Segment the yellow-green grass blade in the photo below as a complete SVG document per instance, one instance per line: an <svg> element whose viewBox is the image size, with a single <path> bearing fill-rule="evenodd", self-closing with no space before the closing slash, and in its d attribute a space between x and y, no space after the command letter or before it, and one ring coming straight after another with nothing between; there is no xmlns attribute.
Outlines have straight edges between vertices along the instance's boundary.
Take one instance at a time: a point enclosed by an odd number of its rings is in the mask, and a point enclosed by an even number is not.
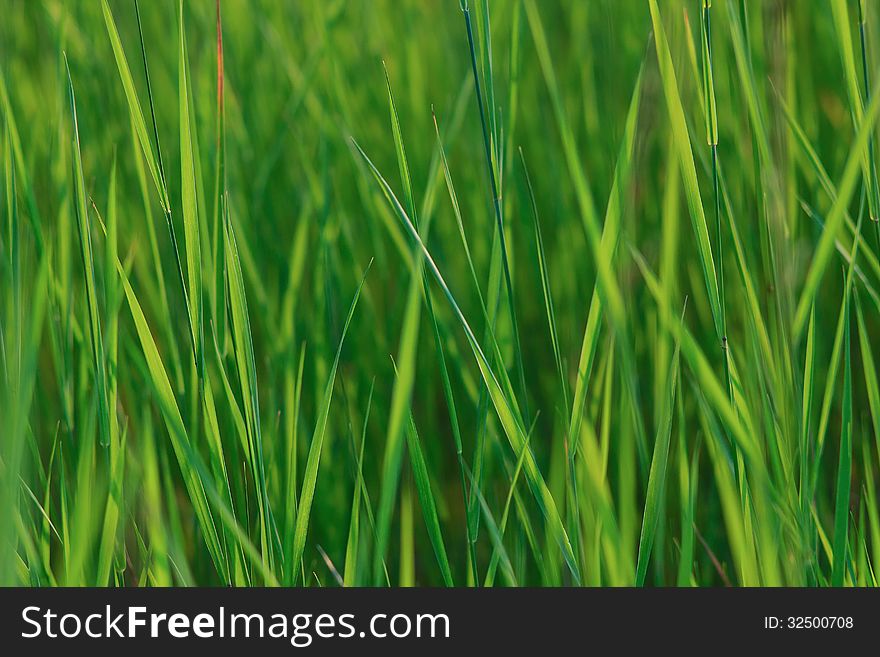
<svg viewBox="0 0 880 657"><path fill-rule="evenodd" d="M248 444L246 452L256 487L260 521L260 542L264 557L271 568L274 560L274 534L267 489L259 411L255 360L248 308L234 230L227 215L224 222L224 253L226 257L227 289L229 300L228 309L231 316L231 332L239 379L240 390L244 403Z"/></svg>
<svg viewBox="0 0 880 657"><path fill-rule="evenodd" d="M437 122L436 115L433 115L434 127L445 180L461 242L474 290L477 295L483 315L489 325L489 316L474 262L473 257L465 231L459 200L456 192L443 143Z"/></svg>
<svg viewBox="0 0 880 657"><path fill-rule="evenodd" d="M556 367L560 382L560 390L563 401L563 408L569 408L567 379L563 365L558 333L557 323L549 277L547 259L535 195L523 152L520 147L519 151L520 159L528 193L529 205L533 224L536 254L539 270L544 307Z"/></svg>
<svg viewBox="0 0 880 657"><path fill-rule="evenodd" d="M336 353L328 378L320 406L314 433L309 448L297 513L295 529L294 530L291 566L295 571L302 558L307 535L312 504L314 497L323 444L327 428L327 424L339 362L345 338L365 281L369 269L369 265L362 277L355 293L344 324Z"/></svg>
<svg viewBox="0 0 880 657"><path fill-rule="evenodd" d="M188 79L189 69L183 11L184 3L180 0L178 15L178 86L179 108L179 132L181 179L181 195L187 269L186 270L189 305L189 324L194 350L194 356L200 379L204 374L202 299L202 260L196 184L196 165L193 152L193 135L191 122Z"/></svg>
<svg viewBox="0 0 880 657"><path fill-rule="evenodd" d="M837 381L837 376L841 359L846 357L844 352L849 339L849 311L850 297L852 289L854 264L858 254L861 240L859 236L862 222L862 213L860 213L858 226L850 257L850 263L847 269L842 300L832 346L831 357L826 374L825 387L819 422L815 442L813 484L814 491L819 470L818 466L824 447L831 415Z"/></svg>
<svg viewBox="0 0 880 657"><path fill-rule="evenodd" d="M776 399L786 394L781 380L780 369L785 368L785 363L777 363L777 354L773 349L770 333L760 301L758 287L751 269L742 236L736 222L731 220L728 224L735 252L738 271L742 282L749 321L763 359L762 363L766 370L766 378ZM719 183L727 217L732 217L732 207L723 172L719 171ZM734 396L736 396L737 388L736 377L732 377L731 383L734 389ZM728 354L732 363L733 358Z"/></svg>
<svg viewBox="0 0 880 657"><path fill-rule="evenodd" d="M483 140L485 162L488 173L495 223L493 239L497 241L512 334L514 363L518 381L518 398L512 394L511 398L521 406L524 420L528 423L529 413L520 336L511 271L511 256L507 241L502 200L502 182L500 164L503 158L499 154L501 144L495 119L494 81L491 56L491 43L488 6L479 10L483 19L480 34L487 93L486 106L484 105L481 80L479 73L470 13L466 2L461 7L465 21ZM482 470L479 458L475 465L477 475L475 478L479 484ZM494 304L490 301L491 306L497 310L500 295ZM500 291L500 286L493 285L490 289ZM482 444L477 451L482 454ZM487 127L487 113L489 117Z"/></svg>
<svg viewBox="0 0 880 657"><path fill-rule="evenodd" d="M435 131L437 134L438 146L447 187L456 221L458 231L474 290L477 296L482 317L486 324L485 341L488 341L492 356L497 363L505 363L497 333L497 309L500 290L500 268L497 261L498 247L497 230L494 235L491 248L492 262L490 266L488 299L484 297L476 270L470 245L465 230L458 198L454 185L437 123L434 116ZM502 387L510 393L511 404L517 406L511 383L505 367L499 367L498 375L501 380ZM485 410L483 406L489 402L481 396L480 401L481 428L485 430ZM476 499L472 499L472 510L479 516ZM479 481L479 468L474 467L474 478Z"/></svg>
<svg viewBox="0 0 880 657"><path fill-rule="evenodd" d="M726 2L730 39L733 49L740 86L744 94L752 131L751 137L758 154L755 160L756 171L763 179L755 181L765 187L770 184L769 192L776 195L776 184L774 180L776 174L776 168L763 113L758 89L756 85L752 62L750 28L746 13L748 5L744 3L739 6L744 16L738 16L734 2ZM769 230L769 226L762 226L762 230ZM763 188L757 192L762 192Z"/></svg>
<svg viewBox="0 0 880 657"><path fill-rule="evenodd" d="M756 556L751 548L748 536L748 526L751 520L743 514L742 496L728 456L722 449L724 435L721 428L717 426L701 392L694 383L693 394L700 405L699 422L705 433L711 438L705 442L712 464L715 483L720 500L724 526L739 583L745 586L758 586L761 582Z"/></svg>
<svg viewBox="0 0 880 657"><path fill-rule="evenodd" d="M512 449L518 453L525 441L525 432L516 406L510 400L509 394L500 385L474 334L432 257L406 213L373 163L356 142L353 142L358 152L366 163L412 239L420 247L427 265L451 306L465 334L473 352L492 403ZM555 501L540 472L533 455L529 451L525 465L527 478L533 494L549 526L549 530L558 543L567 565L576 581L581 579L573 551Z"/></svg>
<svg viewBox="0 0 880 657"><path fill-rule="evenodd" d="M425 457L412 414L410 414L406 427L406 433L407 449L409 454L413 472L413 476L420 505L422 509L428 535L444 581L447 586L454 586L453 577L450 567L437 511L437 506Z"/></svg>
<svg viewBox="0 0 880 657"><path fill-rule="evenodd" d="M118 217L117 194L117 165L114 157L109 184L106 232L105 237L104 284L105 310L107 323L106 328L107 375L108 381L108 406L110 437L111 444L118 438L119 430L116 413L118 397L118 360L119 314L122 297L119 288L118 278L115 274L115 263L118 258Z"/></svg>
<svg viewBox="0 0 880 657"><path fill-rule="evenodd" d="M374 380L370 386L363 422L363 427L357 459L357 472L353 488L353 495L345 557L343 576L343 584L350 587L358 584L358 562L360 542L360 523L362 499L362 487L364 452L374 390Z"/></svg>
<svg viewBox="0 0 880 657"><path fill-rule="evenodd" d="M223 575L225 561L216 528L210 512L204 486L189 457L192 451L180 411L159 351L138 299L120 263L117 260L116 267L122 282L125 295L143 353L152 385L155 391L175 454L190 498L207 546L216 568Z"/></svg>
<svg viewBox="0 0 880 657"><path fill-rule="evenodd" d="M225 337L225 325L226 315L224 306L225 298L221 291L224 283L224 274L221 264L224 260L222 234L224 197L227 189L227 167L225 86L222 16L220 0L216 0L216 101L215 174L213 200L212 221L208 235L211 258L215 271L210 272L209 297L211 304L211 318L216 325L220 335Z"/></svg>
<svg viewBox="0 0 880 657"><path fill-rule="evenodd" d="M422 260L420 252L415 252L411 262L410 276L397 352L399 367L392 390L382 466L382 480L377 517L377 533L373 559L373 585L381 584L383 573L382 565L389 539L392 517L398 490L406 423L410 413L410 402L415 381L418 335L421 310L423 282L422 275ZM402 136L390 84L386 73L386 83L396 155L407 204L414 216L415 208L408 164L403 148Z"/></svg>
<svg viewBox="0 0 880 657"><path fill-rule="evenodd" d="M800 445L800 492L802 506L809 504L805 494L807 483L809 479L809 442L811 423L811 417L813 410L814 386L816 363L815 315L815 306L811 310L804 359L801 422Z"/></svg>
<svg viewBox="0 0 880 657"><path fill-rule="evenodd" d="M106 586L110 579L110 571L117 547L117 532L121 510L124 502L123 495L125 452L125 435L120 439L116 415L118 384L118 362L117 358L118 338L118 314L121 299L118 288L118 279L114 272L117 259L117 240L118 230L117 207L117 170L115 160L110 175L105 244L105 307L107 315L106 340L108 377L108 407L110 414L109 454L110 478L99 553L97 585Z"/></svg>
<svg viewBox="0 0 880 657"><path fill-rule="evenodd" d="M699 442L694 448L689 463L685 438L684 417L682 396L680 394L676 405L679 425L678 440L679 482L679 492L681 500L681 544L679 564L676 581L678 587L692 586L693 576L695 534L694 525L699 476Z"/></svg>
<svg viewBox="0 0 880 657"><path fill-rule="evenodd" d="M821 159L789 106L777 91L776 97L797 143L803 152L810 167L803 166L806 174L810 170L818 179L824 191L833 202L837 196L837 191ZM880 280L880 262L875 254L869 250L863 250L861 254L862 260L867 262L868 267L876 280ZM847 210L844 214L847 232L852 236L855 231L856 226ZM860 278L867 278L859 266ZM844 250L848 254L848 247L843 246ZM811 208L808 214L815 214Z"/></svg>
<svg viewBox="0 0 880 657"><path fill-rule="evenodd" d="M712 44L711 35L711 25L710 20L711 0L703 0L702 4L701 21L702 25L701 36L701 43L703 90L705 102L705 119L707 143L711 146L718 145L718 127L713 69L711 51Z"/></svg>
<svg viewBox="0 0 880 657"><path fill-rule="evenodd" d="M850 21L846 0L831 0L830 5L834 26L844 70L844 76L852 116L856 129L864 119L864 111L863 100L861 95L850 28ZM876 170L873 159L873 134L869 140L862 159L863 177L867 190L869 214L872 221L876 221L880 215L876 185ZM867 70L863 81L867 82ZM866 95L869 91L866 85L865 90Z"/></svg>
<svg viewBox="0 0 880 657"><path fill-rule="evenodd" d="M569 175L573 185L582 220L590 245L597 270L598 288L601 292L608 313L614 325L619 325L623 322L624 312L624 301L613 271L611 260L612 251L608 251L604 236L609 233L606 216L606 226L600 236L598 215L583 164L578 153L576 141L564 107L550 56L546 35L536 3L532 0L525 0L525 8L543 76L549 92Z"/></svg>
<svg viewBox="0 0 880 657"><path fill-rule="evenodd" d="M817 245L807 274L795 312L793 322L793 335L797 340L802 332L809 308L815 298L822 277L835 247L835 243L844 220L846 207L849 203L859 175L863 152L873 131L880 108L880 85L877 84L871 102L859 127L854 141L851 146L840 182L837 187L839 191L827 216L825 227Z"/></svg>
<svg viewBox="0 0 880 657"><path fill-rule="evenodd" d="M673 133L673 140L678 156L688 207L697 244L701 266L718 339L722 337L721 304L717 275L702 202L684 109L682 104L671 53L659 9L655 0L649 0L654 36L664 95Z"/></svg>
<svg viewBox="0 0 880 657"><path fill-rule="evenodd" d="M169 558L169 542L165 524L159 468L155 438L149 413L146 413L143 425L143 433L139 453L142 468L141 479L141 493L144 504L145 519L144 523L150 544L150 582L157 586L169 586L173 583Z"/></svg>
<svg viewBox="0 0 880 657"><path fill-rule="evenodd" d="M868 516L868 522L872 546L871 561L876 564L880 555L880 512L878 512L878 504L877 493L874 486L865 484L864 491ZM864 441L862 452L865 475L865 482L874 482L874 468L871 460L870 447L867 441Z"/></svg>
<svg viewBox="0 0 880 657"><path fill-rule="evenodd" d="M165 273L163 266L158 235L156 229L148 185L147 175L144 169L142 158L137 157L135 161L135 168L142 207L144 214L151 259L153 267L152 274L158 288L159 306L164 316L171 316L171 307ZM182 365L178 346L173 328L169 323L163 323L163 333L170 352L169 359L172 372L172 380L178 389L183 389L182 374ZM133 122L129 121L132 143L134 149L139 149L135 127Z"/></svg>
<svg viewBox="0 0 880 657"><path fill-rule="evenodd" d="M763 462L758 441L759 435L750 416L745 408L735 409L724 387L719 381L708 360L690 331L679 318L670 312L660 313L666 327L680 343L682 351L701 387L702 393L715 409L726 428L747 459L750 467L763 474ZM659 283L642 256L633 250L633 257L653 297L658 300L663 299Z"/></svg>
<svg viewBox="0 0 880 657"><path fill-rule="evenodd" d="M878 254L880 254L880 183L877 171L875 139L873 134L869 140L868 151L868 181L869 193L873 201L868 206L874 211L870 216L873 224ZM864 0L859 0L858 4L859 10L859 30L861 57L863 91L866 95L865 103L870 101L869 64L866 30L867 21Z"/></svg>
<svg viewBox="0 0 880 657"><path fill-rule="evenodd" d="M517 489L517 485L530 441L533 434L530 432L527 437L527 441L523 446L517 459L516 465L514 469L504 507L498 529L500 537L504 536L508 521L511 503L513 500ZM500 560L502 559L501 549L503 548L503 541L494 547L484 582L484 587L493 587L495 574Z"/></svg>
<svg viewBox="0 0 880 657"><path fill-rule="evenodd" d="M226 175L226 140L224 82L224 63L222 33L221 8L219 0L216 4L217 111L217 159L214 226L215 238L219 243L211 251L213 258L219 255L221 247L225 266L221 268L218 261L214 263L215 272L210 277L212 289L226 272L225 289L228 297L223 305L229 313L232 342L239 378L240 393L244 403L247 442L245 452L249 461L256 490L259 509L261 550L268 568L274 568L275 554L281 550L274 520L270 507L260 415L260 408L252 330L238 246L230 215ZM219 302L215 288L211 302L215 313L214 320L220 323L221 318L216 315ZM184 57L187 51L183 39L183 21L181 4L181 52ZM214 337L219 367L223 371L218 340ZM186 77L187 61L181 64L181 74ZM217 439L219 458L223 460L222 447ZM194 227L198 244L199 221ZM222 242L217 234L222 222ZM210 392L210 380L207 380L206 392ZM225 388L230 388L223 372ZM200 269L197 284L202 285ZM187 94L191 87L187 76ZM199 317L201 322L201 304L199 300ZM237 402L231 407L238 409ZM203 330L200 322L200 336ZM231 402L235 399L228 395Z"/></svg>
<svg viewBox="0 0 880 657"><path fill-rule="evenodd" d="M299 364L294 378L291 365L287 367L285 373L285 394L288 414L293 416L287 422L285 452L286 450L285 508L283 520L285 579L285 585L291 585L298 566L292 560L292 543L290 539L294 532L298 502L297 497L298 464L297 440L300 417L303 386L303 376L306 350L304 344L300 347Z"/></svg>
<svg viewBox="0 0 880 657"><path fill-rule="evenodd" d="M641 72L632 93L610 194L599 249L604 253L615 254L619 241L623 207L622 195L629 182L643 78ZM569 423L569 435L572 440L577 441L580 433L588 387L601 329L600 322L605 310L606 295L602 293L598 279L593 289L579 357Z"/></svg>
<svg viewBox="0 0 880 657"><path fill-rule="evenodd" d="M21 519L18 505L20 477L25 469L24 457L27 444L28 420L35 397L33 393L38 379L39 340L42 333L48 297L49 259L43 258L34 276L28 314L20 314L14 323L10 320L4 320L0 326L0 338L6 330L3 348L14 346L16 350L15 367L8 369L6 373L15 385L4 385L0 390L0 420L6 429L4 441L0 441L0 455L7 475L0 479L0 502L7 511L0 516L0 584L10 586L21 582L22 578L16 571L13 557L16 553L16 538L22 534L18 529ZM8 354L5 362L11 361Z"/></svg>
<svg viewBox="0 0 880 657"><path fill-rule="evenodd" d="M373 535L374 543L376 536L376 520L371 501L371 499L364 477L362 469L357 472L357 478L354 484L360 488L360 495L362 500L368 523ZM384 573L384 577L383 581L386 586L390 586L390 579L387 564L383 559L382 568ZM374 387L374 380L371 384L371 388Z"/></svg>
<svg viewBox="0 0 880 657"><path fill-rule="evenodd" d="M727 305L725 291L723 256L724 250L722 224L722 205L719 184L718 129L713 68L711 18L711 0L704 0L701 15L702 66L705 101L705 118L707 141L710 147L715 223L715 260L717 267L718 296L720 303L721 344L724 375L730 398L734 397L733 383L731 379L731 370L727 320Z"/></svg>
<svg viewBox="0 0 880 657"><path fill-rule="evenodd" d="M134 125L137 136L148 167L157 189L162 207L166 212L170 212L170 204L164 179L161 173L158 162L154 154L132 75L128 65L123 46L111 11L107 0L101 0L101 6L104 19L116 63L125 94L131 119Z"/></svg>
<svg viewBox="0 0 880 657"><path fill-rule="evenodd" d="M467 473L471 487L475 494L483 515L493 547L493 554L497 555L498 560L505 578L511 586L518 586L514 571L507 551L503 543L503 534L496 523L486 500L473 479L472 473L468 470Z"/></svg>
<svg viewBox="0 0 880 657"><path fill-rule="evenodd" d="M400 466L402 441L405 434L414 471L416 487L431 541L446 584L452 586L452 576L437 517L436 508L418 436L411 416L410 405L415 380L418 334L421 311L422 290L431 322L446 400L455 432L457 432L457 419L436 317L421 252L414 249L398 352L395 384L393 390L383 465L382 487L379 508L376 551L374 555L374 581L378 586L383 576L382 566ZM429 212L423 226L419 227L412 182L397 109L388 73L385 68L385 77L392 132L405 201L416 226L427 240L431 216ZM426 196L426 210L431 210L428 204L434 185L429 182L430 187ZM434 174L428 181L438 180Z"/></svg>
<svg viewBox="0 0 880 657"><path fill-rule="evenodd" d="M850 495L853 464L853 429L852 382L850 340L850 314L849 291L847 289L847 297L844 303L844 366L840 441L835 500L833 543L833 556L831 586L839 587L843 585L848 551L848 531L850 508Z"/></svg>
<svg viewBox="0 0 880 657"><path fill-rule="evenodd" d="M854 274L877 309L880 310L880 294L877 290L874 283L869 279L870 269L874 269L880 266L874 254L868 249L861 249L859 255L859 261L853 265ZM825 223L817 210L800 199L801 208L807 216L813 220L820 230L824 229ZM836 251L842 258L845 264L849 265L852 242L846 242L838 239L835 244ZM864 268L861 263L868 263L868 269ZM851 221L847 218L847 227L850 228ZM855 231L855 224L851 224L851 230Z"/></svg>
<svg viewBox="0 0 880 657"><path fill-rule="evenodd" d="M415 361L421 303L422 282L418 270L414 269L411 274L398 349L399 370L392 391L382 468L382 480L377 519L377 542L374 553L373 572L374 584L379 585L382 577L382 561L385 555L400 472L405 425L409 415L410 401L416 373ZM414 267L421 267L421 258L414 262Z"/></svg>
<svg viewBox="0 0 880 657"><path fill-rule="evenodd" d="M399 530L400 534L398 587L406 588L415 586L415 548L412 491L410 479L405 479L400 492L400 513Z"/></svg>
<svg viewBox="0 0 880 657"><path fill-rule="evenodd" d="M446 185L473 288L476 293L482 315L486 323L486 334L492 344L497 362L503 362L495 335L495 311L491 315L487 308L475 266L470 246L465 232L462 214L436 117L432 110L432 115L439 154ZM452 419L463 497L468 501L467 514L466 539L469 545L469 555L471 572L476 582L476 532L480 515L478 505L474 494L468 495L462 444L457 419ZM482 451L481 442L484 438L488 408L485 388L481 388L479 394L479 434L476 450L475 469L478 473L474 478L479 484L482 467ZM493 279L490 271L490 289L496 289L500 281ZM445 363L441 358L441 365L445 369ZM493 265L495 244L493 241ZM448 381L444 377L444 387ZM453 407L450 403L451 416ZM452 399L451 390L448 396Z"/></svg>
<svg viewBox="0 0 880 657"><path fill-rule="evenodd" d="M636 586L643 586L655 537L662 512L673 419L679 371L679 355L680 343L676 341L672 358L667 391L660 417L647 485L646 496L639 540L635 582Z"/></svg>
<svg viewBox="0 0 880 657"><path fill-rule="evenodd" d="M243 555L249 559L262 578L266 586L278 586L278 582L272 570L268 568L262 555L251 541L247 532L238 522L223 498L223 494L218 491L203 461L185 435L180 435L178 442L183 456L186 460L187 466L197 480L205 497L212 505L224 527L231 535ZM224 571L229 562L222 553L222 560L218 569L222 577L231 584L233 575ZM158 397L157 402L162 410L166 413L164 397ZM235 583L242 583L239 573L235 573ZM166 490L165 494L167 499L173 499L173 495L169 495L170 491ZM166 486L171 482L167 480ZM224 549L223 543L220 549Z"/></svg>
<svg viewBox="0 0 880 657"><path fill-rule="evenodd" d="M86 295L89 318L89 334L92 350L94 375L98 409L99 433L99 440L102 447L110 444L110 414L104 340L98 305L98 294L92 240L92 234L87 205L75 95L69 66L66 67L71 117L74 166L73 170L75 202L81 259L86 283Z"/></svg>
<svg viewBox="0 0 880 657"><path fill-rule="evenodd" d="M105 509L98 558L98 573L95 582L97 586L106 586L110 585L111 568L117 551L118 531L120 517L123 511L124 500L123 481L125 461L127 432L123 430L121 437L114 440L109 449L110 458L109 462L110 476L109 487Z"/></svg>
<svg viewBox="0 0 880 657"><path fill-rule="evenodd" d="M878 374L874 358L870 337L862 310L860 298L856 290L856 306L861 360L865 378L865 389L867 393L872 427L874 434L878 457L880 457L880 386L878 386Z"/></svg>
<svg viewBox="0 0 880 657"><path fill-rule="evenodd" d="M3 68L0 66L0 105L3 109L5 129L7 133L5 150L9 153L8 157L14 162L15 174L20 183L27 202L28 216L34 233L35 245L38 256L42 257L45 249L40 210L37 205L34 190L30 180L30 175L26 166L17 124L7 89ZM12 164L7 164L11 174Z"/></svg>

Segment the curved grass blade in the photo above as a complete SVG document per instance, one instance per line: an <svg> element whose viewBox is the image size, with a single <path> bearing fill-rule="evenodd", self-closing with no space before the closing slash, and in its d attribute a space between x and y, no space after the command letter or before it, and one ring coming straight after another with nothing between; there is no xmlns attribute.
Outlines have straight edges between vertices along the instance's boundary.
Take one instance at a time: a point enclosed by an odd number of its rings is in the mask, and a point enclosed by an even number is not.
<svg viewBox="0 0 880 657"><path fill-rule="evenodd" d="M543 238L534 191L521 147L519 151L521 164L528 194L533 224L537 258L539 269L544 305L557 373L560 379L560 390L563 400L563 408L569 408L568 389L565 371L563 365L558 333L556 315L549 279L549 275Z"/></svg>
<svg viewBox="0 0 880 657"><path fill-rule="evenodd" d="M295 571L302 558L309 524L309 519L314 495L321 455L333 393L337 370L345 338L372 261L364 272L356 291L348 312L320 406L314 434L309 449L303 480L294 532L291 568Z"/></svg>
<svg viewBox="0 0 880 657"><path fill-rule="evenodd" d="M219 573L226 579L225 565L226 561L208 504L204 484L190 458L192 451L180 411L158 349L136 295L121 264L117 260L116 267L122 282L125 295L143 353L152 385L155 391L175 454L192 504L210 554Z"/></svg>
<svg viewBox="0 0 880 657"><path fill-rule="evenodd" d="M846 0L831 0L830 7L844 71L844 77L853 121L856 129L864 119L864 108L860 90L850 27L850 19ZM868 139L867 148L862 155L863 180L866 186L870 221L877 221L880 210L876 188L877 176L874 159L874 141L872 136ZM867 71L865 68L863 80L865 84L864 93L869 94ZM861 15L862 0L858 0ZM864 39L863 28L860 33ZM861 28L864 22L860 21Z"/></svg>
<svg viewBox="0 0 880 657"><path fill-rule="evenodd" d="M437 508L426 463L419 436L411 412L406 427L407 448L409 453L415 482L420 505L422 509L428 535L446 586L452 587L454 584L437 512Z"/></svg>
<svg viewBox="0 0 880 657"><path fill-rule="evenodd" d="M664 27L656 0L649 0L655 43L665 99L673 133L673 142L676 147L688 206L700 258L700 262L706 286L711 310L717 335L719 339L723 336L721 302L716 269L696 172L685 115L678 89L678 85L671 54Z"/></svg>
<svg viewBox="0 0 880 657"><path fill-rule="evenodd" d="M582 221L592 252L597 272L597 290L601 291L603 301L613 325L622 325L625 314L625 304L613 271L612 260L613 250L608 250L605 235L614 233L608 225L608 216L600 237L599 220L593 197L580 156L573 130L566 114L553 67L543 25L534 0L525 0L524 5L545 83L549 93L570 179L573 185ZM614 234L611 242L616 244L616 234ZM597 323L599 316L597 307L595 316Z"/></svg>
<svg viewBox="0 0 880 657"><path fill-rule="evenodd" d="M352 139L354 146L369 168L383 192L412 239L421 249L428 267L447 299L467 338L488 391L489 396L512 449L518 453L527 439L517 407L499 383L472 330L429 252L405 211L376 167L356 142ZM576 582L580 582L580 574L576 559L556 504L532 454L528 450L525 465L527 479L533 494L548 525L550 534L554 536L562 552L563 557Z"/></svg>
<svg viewBox="0 0 880 657"><path fill-rule="evenodd" d="M880 456L880 389L878 375L870 340L870 335L867 329L861 306L860 298L856 289L856 301L857 319L859 334L859 343L867 393L872 424L878 456Z"/></svg>
<svg viewBox="0 0 880 657"><path fill-rule="evenodd" d="M181 192L185 243L187 284L189 304L189 322L195 351L194 356L200 379L204 376L202 296L202 265L196 183L196 164L193 153L193 136L191 123L188 79L189 73L182 0L179 3L178 22L179 39L178 48L178 78L181 184Z"/></svg>
<svg viewBox="0 0 880 657"><path fill-rule="evenodd" d="M100 444L106 447L110 442L110 411L108 399L108 388L104 342L98 305L98 297L91 231L86 202L86 197L75 96L70 70L65 54L65 64L67 76L73 136L73 147L75 203L78 230L80 241L80 253L86 281L86 295L89 318L89 332L92 349L95 382L98 405L99 437Z"/></svg>
<svg viewBox="0 0 880 657"><path fill-rule="evenodd" d="M802 289L793 320L793 334L796 339L800 337L811 305L815 299L822 276L834 251L837 238L844 220L846 210L857 182L862 161L862 154L873 132L880 110L880 81L875 86L871 102L866 111L848 155L841 180L837 187L838 193L827 216L825 226L818 243Z"/></svg>
<svg viewBox="0 0 880 657"><path fill-rule="evenodd" d="M168 198L165 182L151 144L142 110L137 95L134 83L112 13L106 0L101 0L101 7L117 66L124 90L129 110L142 151L146 159L149 170L157 189L162 207L165 212L170 212L170 202Z"/></svg>
<svg viewBox="0 0 880 657"><path fill-rule="evenodd" d="M600 274L597 281L594 285L580 352L568 432L571 441L579 442L581 424L583 420L586 397L600 333L600 322L607 305L611 319L615 326L623 326L620 319L615 320L614 312L609 300L608 288L603 288ZM606 254L612 254L616 252L619 242L623 205L622 192L628 184L642 87L642 75L641 70L632 94L618 156L601 238L600 251Z"/></svg>
<svg viewBox="0 0 880 657"><path fill-rule="evenodd" d="M364 448L366 443L367 428L372 407L372 403L375 380L370 386L363 423L361 442L358 452L356 477L353 488L353 496L343 574L343 586L355 586L358 580L357 575L360 529L360 520L362 492L361 481L363 477Z"/></svg>
<svg viewBox="0 0 880 657"><path fill-rule="evenodd" d="M813 456L814 471L812 478L811 497L815 489L819 471L819 464L823 452L829 423L831 415L840 363L842 357L842 351L848 343L849 336L848 331L850 297L852 289L854 265L856 261L861 241L860 234L864 208L863 206L859 219L855 240L851 252L844 285L844 292L832 346L831 357L825 377L825 388L816 438L815 449Z"/></svg>
<svg viewBox="0 0 880 657"><path fill-rule="evenodd" d="M261 548L270 568L274 562L274 524L270 512L263 453L263 440L261 434L255 360L248 308L235 235L228 214L228 208L224 201L224 253L226 258L227 288L229 299L228 309L231 319L232 337L241 393L244 403L248 444L247 454L256 487L261 536Z"/></svg>
<svg viewBox="0 0 880 657"><path fill-rule="evenodd" d="M703 394L712 404L737 445L741 449L749 464L759 474L763 473L760 478L766 482L766 474L758 440L759 435L750 416L743 407L734 408L723 385L719 382L708 360L690 331L672 312L659 314L675 338L680 341L681 349L699 383ZM640 254L633 250L632 254L653 297L658 301L664 299L659 283Z"/></svg>
<svg viewBox="0 0 880 657"><path fill-rule="evenodd" d="M526 451L529 448L532 432L527 435L527 441L521 450L516 463L502 514L498 531L501 538L503 538L507 525L511 503L513 500L517 491L517 485L522 468L525 459ZM484 583L484 587L491 587L494 583L494 579L499 560L503 558L498 545L493 550L486 576ZM503 549L503 542L501 546Z"/></svg>
<svg viewBox="0 0 880 657"><path fill-rule="evenodd" d="M844 371L840 442L836 488L833 541L833 556L831 586L839 587L843 585L847 558L848 530L852 468L852 434L853 410L850 341L850 309L849 294L844 305Z"/></svg>
<svg viewBox="0 0 880 657"><path fill-rule="evenodd" d="M503 158L499 157L496 149L500 147L501 141L498 136L495 120L494 87L491 62L491 50L488 6L483 7L483 39L481 43L484 48L484 64L487 73L488 107L484 106L482 87L479 75L473 30L468 6L465 2L461 7L465 21L472 67L473 76L482 131L485 160L488 172L503 274L514 343L514 355L519 387L519 401L524 412L524 420L528 423L529 416L525 382L525 378L512 280L501 198L502 192L499 165ZM489 117L487 126L487 112Z"/></svg>
<svg viewBox="0 0 880 657"><path fill-rule="evenodd" d="M106 340L108 379L108 410L110 414L109 454L110 478L99 552L97 586L107 586L110 579L111 568L117 547L117 533L121 511L124 504L123 493L126 433L120 438L116 415L118 392L118 315L120 300L117 278L115 274L115 263L117 259L117 170L114 158L109 183L104 270L105 274L105 308L107 317Z"/></svg>
<svg viewBox="0 0 880 657"><path fill-rule="evenodd" d="M5 79L2 68L0 68L0 106L3 110L5 129L7 133L5 150L9 152L10 161L7 165L10 171L9 175L18 179L26 200L28 209L28 215L34 235L37 256L43 257L45 249L41 217L27 167L26 167L16 120L7 90ZM13 161L15 169L14 175L12 171Z"/></svg>
<svg viewBox="0 0 880 657"><path fill-rule="evenodd" d="M679 371L679 358L680 342L676 340L672 358L667 391L661 413L647 485L646 497L638 548L635 586L644 586L647 568L663 507L669 450ZM682 323L684 318L684 309L682 315Z"/></svg>
<svg viewBox="0 0 880 657"><path fill-rule="evenodd" d="M387 429L381 491L378 512L377 541L373 564L375 585L380 585L384 572L383 564L400 471L403 437L406 436L416 480L416 486L431 541L446 584L452 586L452 576L443 542L426 468L410 410L411 397L415 380L419 323L421 314L421 298L424 294L444 384L444 392L453 423L457 423L439 331L421 253L416 248L411 261L411 276L406 301L398 350L399 372L395 363L396 380L393 389ZM383 66L386 84L393 137L404 197L415 224L427 240L431 217L419 228L411 177L403 141L401 126L387 69Z"/></svg>

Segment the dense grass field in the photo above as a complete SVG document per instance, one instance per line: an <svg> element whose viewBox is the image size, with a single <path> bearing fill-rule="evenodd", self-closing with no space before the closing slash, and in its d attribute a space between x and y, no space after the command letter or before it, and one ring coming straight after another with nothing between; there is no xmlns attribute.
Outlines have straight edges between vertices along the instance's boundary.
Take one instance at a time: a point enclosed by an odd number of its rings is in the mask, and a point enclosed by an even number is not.
<svg viewBox="0 0 880 657"><path fill-rule="evenodd" d="M880 96L880 10L872 0L803 2L732 0L315 0L296 2L237 0L0 0L0 583L34 585L500 585L875 585L880 555L880 295L880 194L875 153Z"/></svg>

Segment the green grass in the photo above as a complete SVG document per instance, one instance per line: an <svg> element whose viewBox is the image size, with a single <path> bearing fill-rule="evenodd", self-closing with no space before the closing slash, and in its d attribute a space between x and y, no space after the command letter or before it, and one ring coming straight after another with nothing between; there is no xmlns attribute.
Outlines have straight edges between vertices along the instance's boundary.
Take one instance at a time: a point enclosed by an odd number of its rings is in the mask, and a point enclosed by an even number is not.
<svg viewBox="0 0 880 657"><path fill-rule="evenodd" d="M557 586L875 585L880 549L880 353L880 200L876 156L880 14L873 2L836 0L802 13L792 3L727 0L420 2L416 0L257 1L0 0L0 470L0 584L50 585Z"/></svg>

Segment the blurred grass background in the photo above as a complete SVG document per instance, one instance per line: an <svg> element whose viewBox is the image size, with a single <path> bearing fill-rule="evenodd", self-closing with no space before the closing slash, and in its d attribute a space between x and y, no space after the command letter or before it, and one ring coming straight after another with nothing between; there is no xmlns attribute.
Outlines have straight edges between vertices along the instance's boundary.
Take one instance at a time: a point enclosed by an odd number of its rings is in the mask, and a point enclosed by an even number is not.
<svg viewBox="0 0 880 657"><path fill-rule="evenodd" d="M807 5L779 0L538 2L534 0L251 2L1 0L0 5L0 161L3 225L0 264L0 484L0 582L40 585L296 584L315 585L874 585L880 542L876 471L880 465L880 397L874 361L880 332L878 190L874 159L877 10L874 2L835 0Z"/></svg>

